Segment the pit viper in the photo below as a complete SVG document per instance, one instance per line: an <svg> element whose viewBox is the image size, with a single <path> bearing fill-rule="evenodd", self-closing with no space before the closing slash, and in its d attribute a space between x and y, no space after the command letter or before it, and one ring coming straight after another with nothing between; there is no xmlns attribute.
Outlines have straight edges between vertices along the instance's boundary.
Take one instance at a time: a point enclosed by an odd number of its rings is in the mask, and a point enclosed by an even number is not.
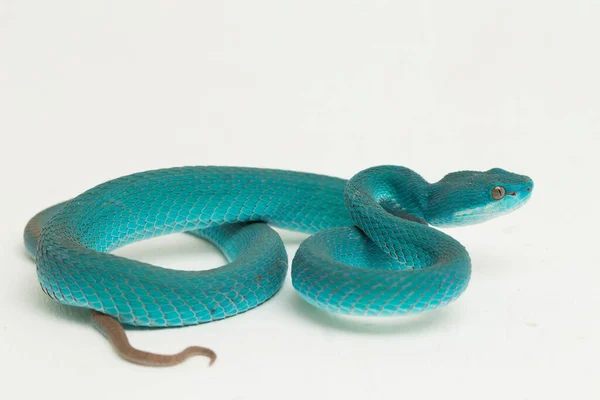
<svg viewBox="0 0 600 400"><path fill-rule="evenodd" d="M519 208L530 198L534 182L528 177L497 168L486 171L463 171L450 173L433 184L406 167L383 165L363 170L348 180L317 174L271 169L207 166L169 168L131 174L101 184L66 202L50 207L34 216L25 227L25 247L35 259L40 286L47 295L63 304L91 309L94 321L123 357L134 362L151 365L173 365L192 355L205 355L214 361L216 356L210 349L193 346L176 355L162 355L144 352L130 346L120 324L148 327L184 326L220 320L252 309L275 295L282 286L287 273L288 259L282 239L270 226L311 234L299 247L292 261L292 282L299 295L310 304L333 313L364 316L396 316L422 312L447 305L463 293L470 281L471 261L466 248L450 236L435 228L479 223ZM110 254L113 250L136 241L179 232L186 232L209 241L222 251L229 263L221 267L205 271L172 270Z"/></svg>

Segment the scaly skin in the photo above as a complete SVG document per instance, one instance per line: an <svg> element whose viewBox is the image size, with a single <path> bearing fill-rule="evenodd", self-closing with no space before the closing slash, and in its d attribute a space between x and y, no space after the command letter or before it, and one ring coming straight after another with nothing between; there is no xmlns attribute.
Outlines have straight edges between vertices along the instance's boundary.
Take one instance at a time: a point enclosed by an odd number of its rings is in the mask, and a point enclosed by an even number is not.
<svg viewBox="0 0 600 400"><path fill-rule="evenodd" d="M47 294L64 304L92 309L115 318L125 324L156 327L189 325L217 320L243 312L260 304L275 294L283 283L287 269L287 257L281 238L267 225L314 234L301 245L294 259L292 271L293 285L308 302L329 311L357 315L399 315L437 308L455 300L467 287L471 267L468 253L459 242L428 225L447 226L481 222L519 207L529 199L534 186L530 178L498 169L482 172L464 171L448 175L432 185L410 169L393 166L381 166L362 171L348 181L320 175L278 170L226 167L186 167L143 172L119 178L100 185L69 201L43 211L31 220L25 231L25 245L36 260L39 282ZM209 271L175 271L112 255L110 251L132 242L174 232L186 232L208 239L223 251L230 263ZM496 185L505 188L506 196L498 201L491 194Z"/></svg>

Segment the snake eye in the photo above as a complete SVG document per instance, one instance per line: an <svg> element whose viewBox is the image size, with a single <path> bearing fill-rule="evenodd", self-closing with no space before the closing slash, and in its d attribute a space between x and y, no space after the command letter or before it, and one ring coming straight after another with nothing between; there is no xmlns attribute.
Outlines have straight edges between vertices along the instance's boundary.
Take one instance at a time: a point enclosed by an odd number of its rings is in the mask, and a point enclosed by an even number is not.
<svg viewBox="0 0 600 400"><path fill-rule="evenodd" d="M498 200L502 199L505 195L506 193L505 188L500 186L496 186L492 191L492 195L493 199Z"/></svg>

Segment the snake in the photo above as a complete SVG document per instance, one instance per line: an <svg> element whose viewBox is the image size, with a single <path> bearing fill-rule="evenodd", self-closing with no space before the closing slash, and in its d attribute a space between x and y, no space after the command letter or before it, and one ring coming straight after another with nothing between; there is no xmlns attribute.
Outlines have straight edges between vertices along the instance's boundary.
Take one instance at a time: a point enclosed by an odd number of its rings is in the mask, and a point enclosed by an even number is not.
<svg viewBox="0 0 600 400"><path fill-rule="evenodd" d="M192 325L220 320L248 311L273 297L283 285L288 269L288 258L283 241L274 228L302 232L310 235L301 243L292 260L292 284L302 299L316 307L334 313L358 316L399 316L424 312L445 306L457 299L466 289L471 277L471 259L465 247L440 229L479 223L518 209L529 200L534 186L531 178L498 168L482 171L461 171L449 173L437 182L430 182L409 168L383 164L360 171L349 179L298 171L244 167L202 166L174 167L134 173L102 183L69 200L45 209L34 216L25 227L24 240L26 249L35 260L38 281L44 293L62 304L90 309L93 322L123 358L139 364L158 366L175 365L194 355L208 356L212 364L216 358L215 351L195 345L175 355L156 354L135 349L129 344L123 326L168 327ZM182 231L211 243L223 253L228 263L217 268L197 271L174 270L110 254L116 249L137 241Z"/></svg>

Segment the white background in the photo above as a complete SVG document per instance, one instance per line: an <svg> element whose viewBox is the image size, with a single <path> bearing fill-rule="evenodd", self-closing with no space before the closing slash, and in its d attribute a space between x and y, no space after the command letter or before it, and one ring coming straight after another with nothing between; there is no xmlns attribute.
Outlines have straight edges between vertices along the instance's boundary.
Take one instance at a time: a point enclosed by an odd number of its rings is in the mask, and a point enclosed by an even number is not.
<svg viewBox="0 0 600 400"><path fill-rule="evenodd" d="M87 2L0 1L0 87L1 183L0 378L6 398L89 399L111 398L180 399L356 399L419 398L504 399L599 399L598 236L600 100L600 4L595 1L291 1ZM106 180L137 171L179 165L231 165L285 168L348 177L366 167L382 164L404 164L433 181L454 170L500 167L532 176L536 185L531 201L521 211L485 224L448 231L469 249L473 259L473 278L464 296L447 308L417 317L385 320L339 318L302 303L289 282L273 300L252 311L221 322L187 328L129 332L133 345L153 351L174 352L194 343L212 347L220 357L211 369L201 357L169 369L143 368L121 360L88 321L86 311L67 308L49 300L38 287L33 261L27 258L22 243L22 228L34 213ZM199 269L218 266L223 260L207 245L180 234L126 247L119 254L173 268ZM304 235L283 233L291 258Z"/></svg>

